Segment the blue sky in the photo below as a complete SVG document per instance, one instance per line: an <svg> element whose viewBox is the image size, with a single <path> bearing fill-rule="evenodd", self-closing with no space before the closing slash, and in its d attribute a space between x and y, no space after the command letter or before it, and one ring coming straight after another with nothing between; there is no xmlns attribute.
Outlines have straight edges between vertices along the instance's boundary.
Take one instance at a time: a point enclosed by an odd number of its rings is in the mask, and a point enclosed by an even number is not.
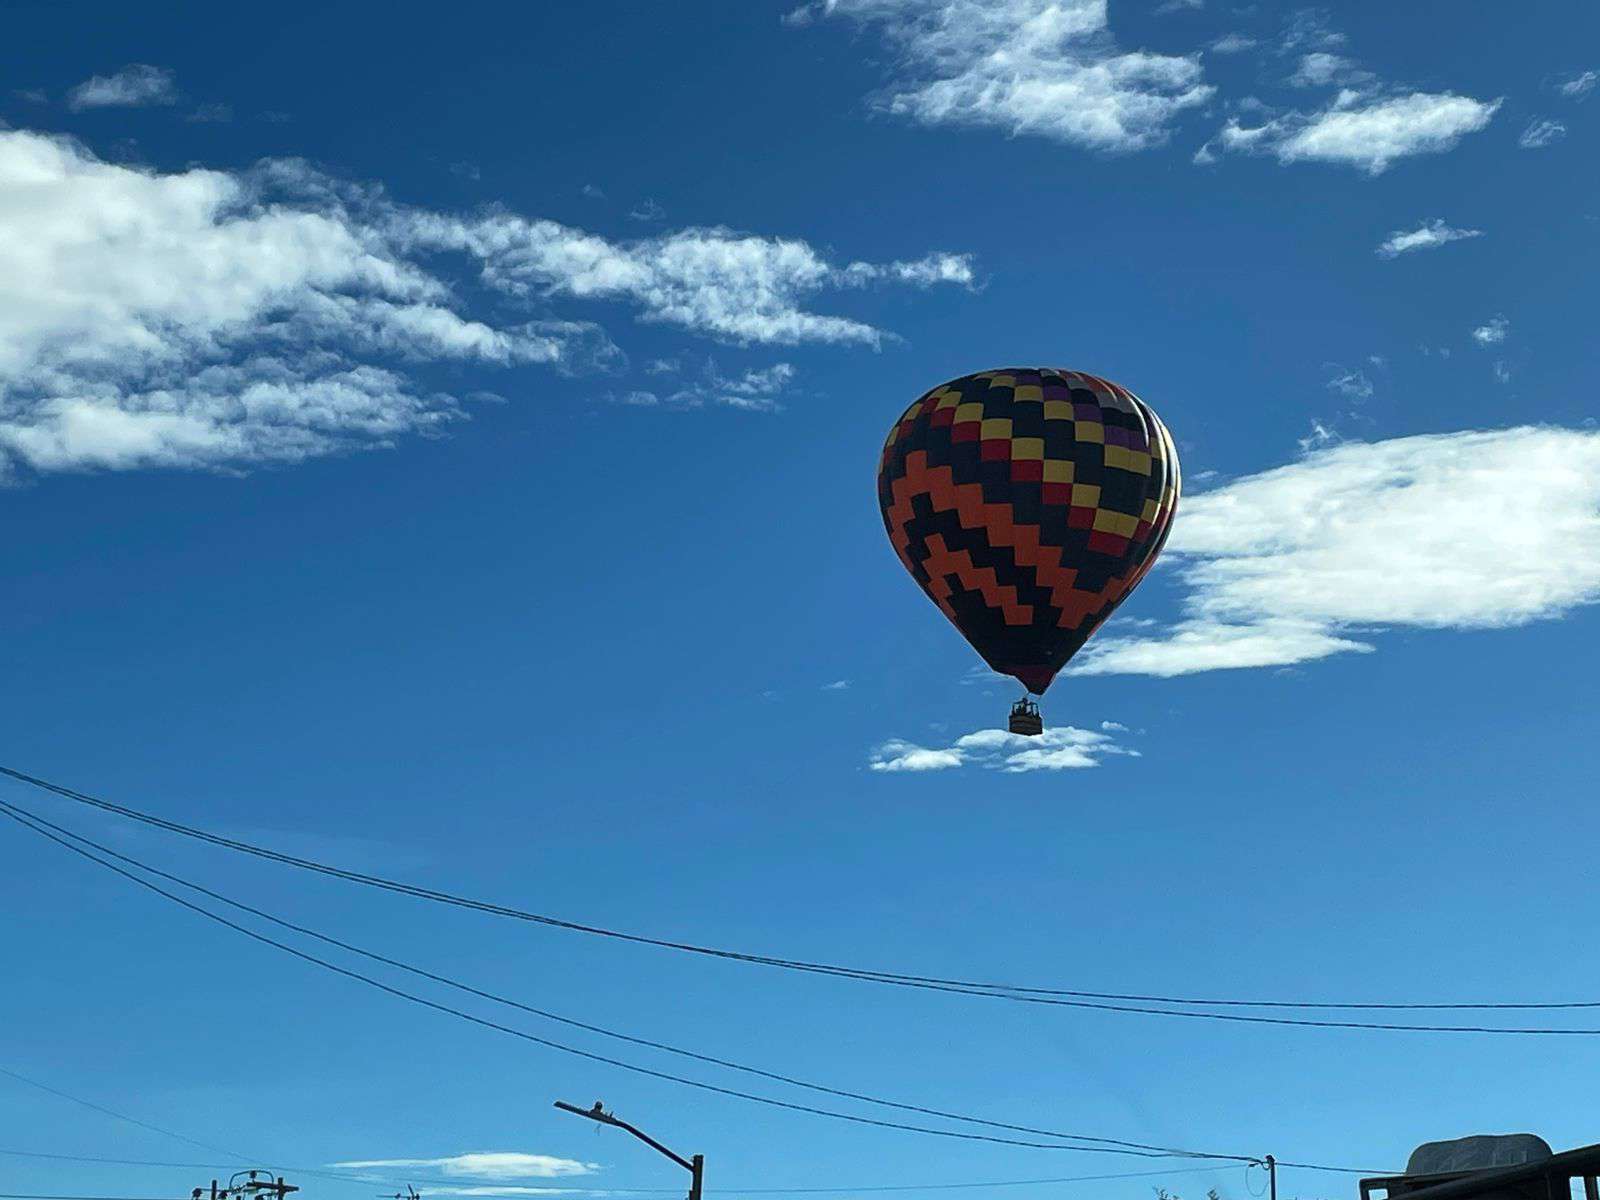
<svg viewBox="0 0 1600 1200"><path fill-rule="evenodd" d="M0 510L8 570L0 711L8 763L169 816L315 857L604 925L808 959L1096 990L1313 999L1562 1000L1595 997L1591 697L1600 584L1600 435L1595 432L1597 12L1574 5L1294 7L1025 0L395 8L12 6L0 52ZM711 1188L1001 1181L1155 1169L1163 1162L926 1139L765 1109L618 1073L408 1007L213 928L14 829L0 836L0 1066L199 1141L298 1166L406 1160L378 1174L467 1188L676 1188L671 1165L549 1108L599 1098L683 1150L707 1153ZM1388 1169L1426 1138L1527 1128L1559 1146L1588 1143L1593 1040L1274 1029L926 995L695 960L425 906L179 845L6 784L2 793L132 854L333 933L561 1013L846 1089L1110 1137ZM1034 756L989 734L1011 697L903 575L876 515L873 469L885 429L912 398L950 376L1010 363L1066 366L1112 377L1153 404L1177 437L1188 489L1164 561L1044 701L1053 736ZM1 1150L200 1163L219 1157L0 1077ZM180 1196L211 1171L64 1163L0 1155L3 1191ZM1152 1187L1245 1200L1259 1181L1228 1172L976 1192L1137 1199ZM1285 1171L1286 1196L1351 1196L1350 1177ZM316 1194L364 1196L375 1184L316 1179Z"/></svg>

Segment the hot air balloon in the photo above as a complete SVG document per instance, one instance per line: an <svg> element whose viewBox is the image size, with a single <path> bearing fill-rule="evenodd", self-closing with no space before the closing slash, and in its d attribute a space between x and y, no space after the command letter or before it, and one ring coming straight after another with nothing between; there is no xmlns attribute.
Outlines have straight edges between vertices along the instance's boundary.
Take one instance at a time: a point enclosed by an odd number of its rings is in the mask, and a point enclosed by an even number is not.
<svg viewBox="0 0 1600 1200"><path fill-rule="evenodd" d="M905 568L994 671L1017 678L1027 691L1013 708L1010 729L1023 734L1042 733L1042 719L1032 695L1042 696L1058 673L1149 571L1169 534L1180 491L1179 465L1171 435L1149 406L1122 387L1093 375L1051 368L1008 368L965 376L934 388L912 404L890 430L881 459L878 480L880 507L889 537Z"/></svg>

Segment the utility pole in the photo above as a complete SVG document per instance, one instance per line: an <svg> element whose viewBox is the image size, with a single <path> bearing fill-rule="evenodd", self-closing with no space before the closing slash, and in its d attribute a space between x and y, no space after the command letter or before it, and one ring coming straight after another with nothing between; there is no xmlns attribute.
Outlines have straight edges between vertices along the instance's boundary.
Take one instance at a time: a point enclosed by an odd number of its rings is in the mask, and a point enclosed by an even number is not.
<svg viewBox="0 0 1600 1200"><path fill-rule="evenodd" d="M288 1195L301 1189L295 1185L288 1185L281 1176L274 1179L271 1172L257 1169L237 1172L230 1179L227 1187L219 1190L218 1181L213 1179L210 1184L210 1200L266 1200L269 1196L275 1200L287 1200ZM196 1187L191 1194L191 1200L202 1200L206 1190Z"/></svg>
<svg viewBox="0 0 1600 1200"><path fill-rule="evenodd" d="M591 1108L585 1109L559 1100L553 1103L558 1109L624 1130L691 1173L691 1180L688 1200L702 1200L704 1156L698 1153L686 1159L632 1125L605 1111L601 1102L597 1101Z"/></svg>
<svg viewBox="0 0 1600 1200"><path fill-rule="evenodd" d="M1277 1164L1273 1155L1267 1154L1264 1160L1269 1176L1270 1200L1277 1200L1277 1187L1276 1170Z"/></svg>

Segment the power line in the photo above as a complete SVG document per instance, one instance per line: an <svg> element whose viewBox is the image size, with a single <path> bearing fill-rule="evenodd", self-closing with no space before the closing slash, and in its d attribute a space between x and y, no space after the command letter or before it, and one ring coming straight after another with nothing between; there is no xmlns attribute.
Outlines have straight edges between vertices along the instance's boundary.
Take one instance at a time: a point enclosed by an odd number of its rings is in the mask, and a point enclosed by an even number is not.
<svg viewBox="0 0 1600 1200"><path fill-rule="evenodd" d="M138 1127L235 1160L241 1160L250 1157L190 1138L185 1135L154 1125L40 1082L8 1068L0 1066L0 1074L24 1084L99 1113Z"/></svg>
<svg viewBox="0 0 1600 1200"><path fill-rule="evenodd" d="M270 1169L274 1175L310 1176L326 1181L365 1188L376 1186L403 1187L409 1183L442 1188L459 1188L471 1182L466 1177L448 1178L408 1173L405 1181L389 1179L362 1169L335 1171L324 1168L280 1165ZM240 1162L261 1162L266 1160L246 1156L232 1158L228 1166L217 1162L189 1162L78 1155L0 1148L0 1155L42 1160L94 1165L153 1168L215 1172L230 1171ZM615 1194L662 1195L681 1195L681 1189L649 1189L608 1187L603 1189L572 1188L562 1185L561 1191L568 1194L601 1196Z"/></svg>
<svg viewBox="0 0 1600 1200"><path fill-rule="evenodd" d="M727 1195L810 1195L939 1191L1038 1186L1212 1173L1237 1169L1238 1163L1177 1167L1160 1170L1022 1179L905 1184L816 1187L718 1187L707 1191ZM221 1170L216 1162L203 1163L64 1154L0 1147L0 1155L82 1164L208 1171ZM405 1186L395 1181L364 1173L355 1174L337 1173L321 1168L288 1166L275 1168L275 1173L296 1176L310 1176L353 1186ZM186 1142L190 1139L30 1080L26 1081L57 1096L133 1124ZM561 1187L562 1193L576 1195L682 1195L682 1189L609 1187L594 1189ZM1309 1170L1368 1175L1389 1174L1393 1172L1293 1163L1280 1163ZM409 1182L448 1188L461 1187L468 1181L411 1175ZM73 1198L33 1196L26 1200L69 1200ZM101 1200L144 1200L144 1198L101 1198Z"/></svg>
<svg viewBox="0 0 1600 1200"><path fill-rule="evenodd" d="M261 1162L258 1158L232 1158L227 1165L217 1162L188 1162L77 1155L0 1148L0 1155L32 1159L92 1165L153 1168L210 1172L232 1171L238 1162ZM459 1178L451 1179L410 1174L408 1181L393 1180L362 1171L358 1173L330 1171L322 1168L291 1166L272 1167L273 1174L316 1177L322 1180L367 1188L375 1186L404 1187L407 1182L444 1187L461 1187L465 1181ZM608 1189L562 1189L577 1194L603 1194L621 1192L644 1194L680 1194L680 1189Z"/></svg>
<svg viewBox="0 0 1600 1200"><path fill-rule="evenodd" d="M386 984L320 959L239 925L170 893L74 845L72 841L81 842L138 868L285 927L373 959L445 984L552 1019L558 1020L613 1037L689 1056L704 1061L764 1075L770 1078L875 1103L907 1108L933 1115L1060 1138L1106 1143L1110 1145L1141 1149L1162 1156L1178 1155L1200 1159L1225 1160L1231 1163L1253 1164L1261 1161L1253 1156L1229 1155L1172 1149L1141 1143L1005 1125L963 1115L906 1105L861 1094L839 1091L783 1076L659 1043L633 1037L545 1012L450 979L368 951L282 919L140 862L19 808L0 801L0 812L56 843L175 903L256 940L332 971L371 985L404 999L537 1043L636 1072L744 1099L865 1124L970 1140L991 1141L1042 1148L1098 1151L1096 1147L1021 1142L1013 1139L999 1139L875 1120L848 1114L843 1114L741 1092L636 1066L556 1043L476 1017L390 987ZM1 1074L106 1115L154 1132L224 1155L234 1160L253 1159L249 1156L222 1149L124 1114L24 1076L8 1068L0 1067ZM1171 1174L1191 1173L1196 1170L1227 1169L1207 1167L1075 1177L1061 1177L1049 1180L1027 1181L998 1181L987 1183L932 1185L928 1187L1009 1186L1032 1182L1042 1183L1105 1179L1149 1177ZM1285 1161L1281 1165L1310 1170L1354 1174L1383 1174L1382 1170ZM858 1190L919 1190L923 1185L893 1185L889 1187L854 1189L719 1189L724 1191L805 1193L812 1192ZM316 1175L345 1182L383 1181L367 1176L364 1181L358 1177L338 1174L312 1168L292 1168L293 1173ZM656 1195L657 1189L630 1189L608 1188L594 1191L625 1192ZM70 1158L66 1156L46 1155L14 1150L0 1150L0 1152L35 1157ZM93 1159L78 1156L75 1160L113 1163L127 1160ZM210 1165L172 1164L208 1169ZM439 1180L442 1185L460 1182ZM1120 1149L1100 1152L1123 1153ZM577 1193L584 1189L563 1189ZM162 1165L142 1162L136 1165ZM52 834L52 829L63 836Z"/></svg>
<svg viewBox="0 0 1600 1200"><path fill-rule="evenodd" d="M728 1195L817 1195L870 1193L918 1192L1040 1186L1205 1174L1239 1169L1237 1162L1217 1165L1178 1167L1159 1170L1020 1179L815 1187L755 1187L725 1186L706 1190ZM90 1164L155 1167L209 1171L216 1169L215 1164L205 1164L126 1159L33 1152L0 1148L0 1154ZM563 1194L593 1196L622 1195L681 1195L682 1189L609 1187L599 1188L574 1188L562 1183L558 1190ZM286 1176L316 1176L365 1187L389 1182L369 1176L337 1175L317 1168L283 1167L275 1171ZM449 1188L469 1186L470 1180L412 1176L412 1182ZM1366 1170L1292 1163L1278 1164L1302 1169L1367 1175L1383 1173ZM28 1200L75 1200L70 1197L32 1197ZM115 1200L140 1200L133 1197Z"/></svg>
<svg viewBox="0 0 1600 1200"><path fill-rule="evenodd" d="M985 1188L1057 1185L1069 1183L1110 1181L1223 1171L1238 1169L1238 1163L1221 1166L1179 1168L1161 1171L1149 1171L1034 1179L923 1184L876 1185L856 1187L831 1186L824 1188L726 1188L714 1189L720 1193L742 1195L808 1195L909 1192L980 1189Z"/></svg>
<svg viewBox="0 0 1600 1200"><path fill-rule="evenodd" d="M1180 1168L1158 1171L1129 1172L1046 1178L907 1184L813 1187L768 1187L748 1188L726 1186L706 1191L727 1195L814 1195L915 1192L1057 1185L1073 1183L1111 1181L1236 1170L1236 1163L1222 1166ZM611 1195L680 1195L681 1189L648 1189L628 1188L578 1189L560 1186L561 1194L602 1196ZM75 1156L41 1154L34 1157L126 1165L157 1165L209 1170L209 1166L190 1164L146 1164L136 1160L86 1159ZM7 1194L1 1200L165 1200L161 1198L90 1198L38 1195L19 1197ZM285 1175L305 1175L311 1172L295 1168L282 1168ZM372 1182L349 1177L348 1182L372 1187ZM461 1187L467 1180L444 1181L448 1186Z"/></svg>
<svg viewBox="0 0 1600 1200"><path fill-rule="evenodd" d="M1464 1026L1368 1021L1322 1020L1224 1012L1208 1012L1150 1005L1346 1010L1484 1011L1586 1009L1600 1008L1600 1001L1439 1003L1344 1002L1219 999L1086 991L967 981L865 969L723 949L652 937L563 919L410 884L291 855L202 830L121 805L0 765L0 774L68 799L222 848L339 879L433 902L590 935L721 959L873 983L1059 1007L1264 1025L1397 1032L1541 1035L1600 1035L1600 1029L1575 1028Z"/></svg>
<svg viewBox="0 0 1600 1200"><path fill-rule="evenodd" d="M28 1077L0 1065L0 1074L72 1103L133 1126L218 1154L231 1163L268 1161L262 1156L250 1155L212 1145L177 1132L142 1120ZM22 1157L59 1158L68 1161L98 1162L107 1164L165 1166L175 1169L218 1170L218 1164L158 1163L143 1161L123 1163L119 1160L76 1156L53 1155L18 1150L4 1149L0 1153ZM306 1168L295 1168L297 1174L320 1175L331 1180L358 1182L352 1176ZM390 1186L394 1182L369 1176L365 1181Z"/></svg>
<svg viewBox="0 0 1600 1200"><path fill-rule="evenodd" d="M130 857L9 803L0 800L0 812L19 814L77 843L143 871L278 926L360 956L452 988L543 1018L618 1040L824 1094L935 1117L1021 1133L1095 1143L1163 1155L1196 1156L1194 1152L1139 1142L1075 1134L990 1120L833 1087L617 1031L541 1009L374 952L285 919Z"/></svg>
<svg viewBox="0 0 1600 1200"><path fill-rule="evenodd" d="M801 1112L860 1125L961 1140L1044 1149L1131 1155L1141 1157L1165 1157L1176 1153L1195 1158L1241 1162L1258 1161L1252 1156L1207 1153L1116 1149L1109 1146L1066 1145L1061 1141L1043 1142L932 1127L863 1116L739 1090L646 1067L557 1042L406 991L352 969L344 967L277 940L183 898L87 850L35 823L25 811L0 801L0 812L32 831L166 899L263 944L406 1001L535 1044L648 1077L790 1111ZM1077 1135L1044 1132L1043 1136L1070 1138Z"/></svg>

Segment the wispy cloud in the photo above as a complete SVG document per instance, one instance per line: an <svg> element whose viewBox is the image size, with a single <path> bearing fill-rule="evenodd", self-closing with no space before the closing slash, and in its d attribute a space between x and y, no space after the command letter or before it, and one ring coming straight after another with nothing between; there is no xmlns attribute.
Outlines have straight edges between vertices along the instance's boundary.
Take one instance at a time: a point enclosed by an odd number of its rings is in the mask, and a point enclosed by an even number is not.
<svg viewBox="0 0 1600 1200"><path fill-rule="evenodd" d="M884 331L857 319L809 312L804 302L815 293L881 283L928 287L940 284L971 285L975 274L970 256L938 252L915 260L834 264L805 241L737 233L723 228L693 228L631 242L616 242L554 222L498 213L472 219L414 212L396 215L388 227L410 249L462 252L481 261L483 282L507 294L531 300L558 297L615 300L637 305L644 319L732 342L778 344L822 343L879 345Z"/></svg>
<svg viewBox="0 0 1600 1200"><path fill-rule="evenodd" d="M1258 46L1257 39L1235 32L1223 35L1212 42L1209 47L1212 52L1225 55L1241 53Z"/></svg>
<svg viewBox="0 0 1600 1200"><path fill-rule="evenodd" d="M1332 367L1333 373L1326 383L1327 389L1347 398L1359 401L1370 398L1374 392L1374 386L1370 378L1360 369L1347 369L1334 363Z"/></svg>
<svg viewBox="0 0 1600 1200"><path fill-rule="evenodd" d="M1336 443L1342 440L1335 430L1320 420L1314 418L1311 422L1311 428L1309 434L1297 440L1300 450L1304 453Z"/></svg>
<svg viewBox="0 0 1600 1200"><path fill-rule="evenodd" d="M781 362L767 368L751 369L730 377L721 374L714 361L708 360L699 378L671 391L636 389L616 398L627 404L644 407L701 408L711 404L756 412L777 412L783 407L783 400L796 373L792 364Z"/></svg>
<svg viewBox="0 0 1600 1200"><path fill-rule="evenodd" d="M1450 92L1427 92L1383 82L1346 53L1347 36L1331 27L1325 12L1304 8L1293 15L1274 49L1278 55L1293 60L1296 66L1285 82L1296 89L1338 90L1320 107L1289 105L1276 108L1255 100L1238 106L1238 111L1195 155L1196 163L1212 163L1225 153L1271 155L1284 164L1311 162L1353 166L1377 176L1402 158L1451 150L1466 135L1484 129L1500 106L1500 100L1484 101Z"/></svg>
<svg viewBox="0 0 1600 1200"><path fill-rule="evenodd" d="M1453 242L1482 236L1482 231L1477 229L1452 227L1442 219L1436 218L1410 230L1395 230L1377 248L1378 257L1391 259L1414 251L1434 248Z"/></svg>
<svg viewBox="0 0 1600 1200"><path fill-rule="evenodd" d="M1467 134L1486 128L1501 101L1482 101L1452 93L1384 94L1345 89L1324 109L1310 112L1291 111L1250 126L1233 117L1195 157L1198 162L1214 161L1219 153L1271 154L1284 164L1315 162L1358 167L1373 175L1381 174L1400 158L1449 151Z"/></svg>
<svg viewBox="0 0 1600 1200"><path fill-rule="evenodd" d="M71 89L67 97L68 106L75 111L95 108L112 107L162 106L175 104L180 97L171 70L145 64L131 64L110 75L92 77Z"/></svg>
<svg viewBox="0 0 1600 1200"><path fill-rule="evenodd" d="M1036 136L1094 150L1120 152L1140 150L1166 142L1178 116L1209 101L1214 89L1204 82L1199 57L1119 50L1109 32L1105 0L821 0L792 14L791 24L807 23L811 17L840 16L877 27L896 53L902 70L876 100L882 110L923 124L996 128L1013 135Z"/></svg>
<svg viewBox="0 0 1600 1200"><path fill-rule="evenodd" d="M666 211L655 199L647 197L633 208L628 214L629 218L633 220L648 223L654 223L664 220L666 216Z"/></svg>
<svg viewBox="0 0 1600 1200"><path fill-rule="evenodd" d="M184 118L187 122L201 124L215 124L232 122L234 115L231 105L219 102L207 102L199 105Z"/></svg>
<svg viewBox="0 0 1600 1200"><path fill-rule="evenodd" d="M1518 144L1520 148L1527 150L1544 148L1564 138L1567 132L1565 124L1557 120L1549 119L1538 119L1529 124L1518 137Z"/></svg>
<svg viewBox="0 0 1600 1200"><path fill-rule="evenodd" d="M1484 324L1473 329L1471 336L1480 346L1486 347L1501 344L1506 340L1509 330L1509 321L1503 316L1496 316Z"/></svg>
<svg viewBox="0 0 1600 1200"><path fill-rule="evenodd" d="M829 691L839 691L848 690L852 685L850 679L838 679L823 685L822 690Z"/></svg>
<svg viewBox="0 0 1600 1200"><path fill-rule="evenodd" d="M1084 769L1098 766L1106 756L1138 756L1138 751L1121 746L1112 735L1126 730L1114 722L1104 722L1100 731L1065 726L1046 729L1042 735L1029 737L998 729L986 729L962 736L948 746L929 748L899 738L886 741L872 751L868 765L873 772L914 773L947 770L971 766L1014 774L1046 770Z"/></svg>
<svg viewBox="0 0 1600 1200"><path fill-rule="evenodd" d="M1183 619L1162 637L1114 637L1090 642L1068 673L1178 675L1216 669L1279 666L1373 649L1372 636L1383 628L1468 629L1504 628L1561 616L1578 606L1600 601L1600 432L1526 427L1420 436L1373 443L1342 443L1311 452L1294 464L1238 480L1186 500L1167 550L1183 595ZM1527 514L1516 522L1485 521L1486 511Z"/></svg>
<svg viewBox="0 0 1600 1200"><path fill-rule="evenodd" d="M393 1168L419 1168L438 1169L444 1176L497 1181L505 1181L534 1178L551 1178L590 1175L602 1169L598 1164L540 1154L499 1151L495 1152L473 1152L434 1158L394 1158L339 1161L328 1165L333 1169L362 1170ZM473 1190L457 1194L502 1194Z"/></svg>
<svg viewBox="0 0 1600 1200"><path fill-rule="evenodd" d="M964 255L938 253L907 261L836 263L802 240L693 228L635 241L614 241L562 224L500 211L469 217L396 205L378 188L346 184L296 162L268 162L244 173L198 169L164 173L103 162L75 141L0 128L0 480L33 471L169 467L233 467L391 444L402 435L440 431L465 414L460 400L419 382L416 363L452 362L501 367L540 363L569 373L609 368L623 356L600 325L553 311L563 300L607 301L645 320L726 342L876 345L887 334L864 320L814 311L809 301L825 292L972 283L972 264ZM769 408L793 372L783 364L704 384L725 404ZM474 273L522 319L493 320L474 314L459 285Z"/></svg>
<svg viewBox="0 0 1600 1200"><path fill-rule="evenodd" d="M1285 55L1309 51L1334 51L1344 46L1348 40L1346 35L1333 27L1327 13L1321 9L1308 7L1295 10L1290 14L1278 46L1279 52Z"/></svg>
<svg viewBox="0 0 1600 1200"><path fill-rule="evenodd" d="M1566 78L1556 83L1556 89L1559 94L1570 99L1581 100L1586 98L1600 82L1600 72L1590 69Z"/></svg>
<svg viewBox="0 0 1600 1200"><path fill-rule="evenodd" d="M1344 56L1324 51L1314 51L1301 56L1295 71L1288 80L1291 86L1306 88L1337 86L1348 86L1370 82L1373 78L1371 73L1361 68L1352 60Z"/></svg>

